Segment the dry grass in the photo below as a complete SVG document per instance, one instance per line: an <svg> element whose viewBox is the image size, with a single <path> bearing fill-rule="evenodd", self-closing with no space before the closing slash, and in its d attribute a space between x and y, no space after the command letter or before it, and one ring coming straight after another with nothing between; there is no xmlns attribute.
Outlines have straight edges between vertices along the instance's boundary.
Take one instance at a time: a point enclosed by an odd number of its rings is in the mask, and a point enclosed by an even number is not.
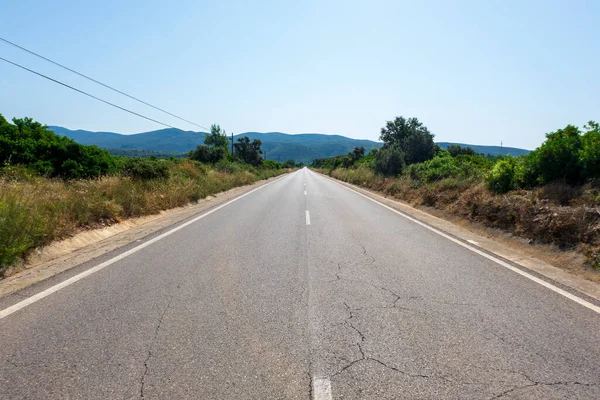
<svg viewBox="0 0 600 400"><path fill-rule="evenodd" d="M80 230L94 228L109 225L127 218L153 214L168 209L184 205L212 194L281 174L285 170L242 170L231 172L223 172L207 168L194 162L182 161L170 166L170 178L165 180L138 181L122 176L103 177L95 180L66 181L36 177L20 180L0 177L0 276L9 264L24 256L34 248L52 241L68 237Z"/></svg>
<svg viewBox="0 0 600 400"><path fill-rule="evenodd" d="M444 179L431 184L421 185L405 175L395 178L385 178L378 176L369 168L361 166L355 169L339 169L332 171L321 171L341 180L368 188L409 203L415 206L430 207L453 216L526 239L532 244L549 245L558 252L563 252L569 260L579 259L580 268L585 267L595 275L600 271L600 190L598 183L576 188L557 183L533 190L522 190L510 192L504 195L496 195L487 190L480 179L462 180L454 178ZM584 257L574 257L579 253Z"/></svg>

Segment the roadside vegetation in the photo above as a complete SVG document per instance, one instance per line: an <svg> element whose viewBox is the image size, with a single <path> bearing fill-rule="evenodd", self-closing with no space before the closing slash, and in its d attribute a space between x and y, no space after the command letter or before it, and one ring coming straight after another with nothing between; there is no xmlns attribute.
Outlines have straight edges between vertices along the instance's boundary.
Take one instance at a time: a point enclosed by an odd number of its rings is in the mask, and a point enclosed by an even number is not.
<svg viewBox="0 0 600 400"><path fill-rule="evenodd" d="M205 145L189 153L186 158L134 158L113 156L107 151L94 146L85 146L51 132L43 125L28 118L14 119L12 125L0 115L0 278L10 265L22 259L35 248L68 237L81 230L106 226L129 218L153 214L172 208L182 206L219 192L279 175L297 166L262 160L259 141L250 142L241 137L234 146L236 153L232 154L227 150L229 142L219 125L214 125Z"/></svg>
<svg viewBox="0 0 600 400"><path fill-rule="evenodd" d="M548 134L544 143L529 154L516 157L492 157L476 153L471 149L452 145L446 150L437 147L429 130L415 118L398 117L381 129L382 148L366 154L360 147L343 156L314 160L312 167L335 178L381 192L417 206L433 207L448 213L529 239L531 243L552 244L563 250L574 250L584 254L586 267L600 271L600 125L592 121L581 129L571 125Z"/></svg>

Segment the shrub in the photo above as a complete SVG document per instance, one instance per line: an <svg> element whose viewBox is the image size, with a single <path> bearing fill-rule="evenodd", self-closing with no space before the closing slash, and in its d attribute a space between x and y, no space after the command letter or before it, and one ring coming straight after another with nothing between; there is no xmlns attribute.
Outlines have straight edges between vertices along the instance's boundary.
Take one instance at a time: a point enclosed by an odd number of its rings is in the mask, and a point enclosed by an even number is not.
<svg viewBox="0 0 600 400"><path fill-rule="evenodd" d="M514 161L509 157L506 159L498 161L484 179L486 186L493 192L499 194L505 193L514 188L514 178L515 174L514 167Z"/></svg>
<svg viewBox="0 0 600 400"><path fill-rule="evenodd" d="M13 119L14 125L9 123L0 114L0 165L22 165L29 166L45 176L59 176L65 178L87 178L101 176L116 171L117 167L116 160L106 151L94 146L87 146L81 145L68 138L57 135L41 124L29 118L19 119Z"/></svg>
<svg viewBox="0 0 600 400"><path fill-rule="evenodd" d="M281 164L273 160L264 160L262 164L262 167L268 169L273 169L277 170L281 168Z"/></svg>
<svg viewBox="0 0 600 400"><path fill-rule="evenodd" d="M457 166L454 158L452 158L448 152L442 150L433 159L423 162L424 163L413 164L407 167L407 172L412 179L427 183L435 182L445 178L462 176L462 170Z"/></svg>
<svg viewBox="0 0 600 400"><path fill-rule="evenodd" d="M519 156L514 159L514 171L513 186L517 189L529 189L540 185L540 173L535 156L528 156Z"/></svg>
<svg viewBox="0 0 600 400"><path fill-rule="evenodd" d="M200 162L207 164L214 164L224 159L226 155L226 149L222 147L210 147L203 145L197 145L196 149L192 150L187 154L187 158Z"/></svg>
<svg viewBox="0 0 600 400"><path fill-rule="evenodd" d="M167 160L160 160L149 158L129 158L124 161L122 168L123 174L135 180L142 180L165 179L169 177L169 169Z"/></svg>

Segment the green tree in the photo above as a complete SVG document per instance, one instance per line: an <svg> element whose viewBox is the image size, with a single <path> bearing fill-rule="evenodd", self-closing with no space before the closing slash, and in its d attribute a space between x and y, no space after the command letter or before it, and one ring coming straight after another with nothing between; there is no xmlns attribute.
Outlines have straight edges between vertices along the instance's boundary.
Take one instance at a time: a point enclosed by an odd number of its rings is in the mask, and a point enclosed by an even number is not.
<svg viewBox="0 0 600 400"><path fill-rule="evenodd" d="M436 146L433 140L434 136L417 118L410 118L406 119L401 116L391 121L387 121L386 126L382 128L380 138L384 143L384 148L395 145L399 147L400 151L404 154L404 160L406 165L425 161L431 159L435 155Z"/></svg>
<svg viewBox="0 0 600 400"><path fill-rule="evenodd" d="M377 153L374 164L376 172L384 175L393 176L397 175L402 172L405 165L405 156L399 145L394 145L381 148Z"/></svg>
<svg viewBox="0 0 600 400"><path fill-rule="evenodd" d="M217 123L210 126L212 131L205 136L204 145L198 145L195 149L190 151L187 155L188 158L197 161L207 164L214 164L224 159L227 155L228 151L229 140L225 132Z"/></svg>
<svg viewBox="0 0 600 400"><path fill-rule="evenodd" d="M256 139L252 141L246 136L237 139L237 143L234 144L235 151L235 155L242 161L253 166L257 166L261 164L262 160L261 156L262 152L261 147L262 143L260 140Z"/></svg>
<svg viewBox="0 0 600 400"><path fill-rule="evenodd" d="M544 184L556 180L564 179L568 184L576 184L580 182L582 178L582 169L579 160L580 152L582 149L580 130L576 127L572 125L568 126L546 135L547 139L538 149L528 155L534 159Z"/></svg>
<svg viewBox="0 0 600 400"><path fill-rule="evenodd" d="M205 140L204 143L211 148L223 148L227 151L229 144L229 140L225 131L217 124L213 124L211 127L211 132L205 136Z"/></svg>
<svg viewBox="0 0 600 400"><path fill-rule="evenodd" d="M600 178L600 124L593 121L591 121L583 127L586 129L581 138L581 149L579 152L579 159L582 169L582 177L585 179L596 178Z"/></svg>

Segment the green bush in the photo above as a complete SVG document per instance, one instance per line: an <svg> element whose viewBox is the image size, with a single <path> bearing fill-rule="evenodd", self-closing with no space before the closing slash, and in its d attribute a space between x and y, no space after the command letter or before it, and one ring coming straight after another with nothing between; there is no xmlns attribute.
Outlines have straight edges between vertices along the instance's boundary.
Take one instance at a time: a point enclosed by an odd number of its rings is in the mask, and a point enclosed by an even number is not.
<svg viewBox="0 0 600 400"><path fill-rule="evenodd" d="M87 146L81 145L68 138L57 135L41 124L29 118L19 119L13 119L14 125L7 122L4 117L0 114L0 165L23 165L31 167L43 175L51 177L57 176L69 179L98 177L116 171L117 167L116 160L106 151L94 146Z"/></svg>
<svg viewBox="0 0 600 400"><path fill-rule="evenodd" d="M281 168L281 164L273 160L263 160L262 167L266 169L273 169L277 170Z"/></svg>
<svg viewBox="0 0 600 400"><path fill-rule="evenodd" d="M567 127L548 134L545 142L537 149L528 155L532 158L538 169L542 185L557 180L564 180L569 184L576 184L581 182L581 166L579 162L579 153L581 149L581 137L579 129L569 124Z"/></svg>
<svg viewBox="0 0 600 400"><path fill-rule="evenodd" d="M515 188L514 181L515 183L515 173L514 162L509 156L505 159L498 161L484 179L486 185L490 191L499 194L505 193Z"/></svg>
<svg viewBox="0 0 600 400"><path fill-rule="evenodd" d="M192 150L187 154L187 158L193 160L201 162L207 164L214 164L224 159L227 153L225 148L221 147L210 147L203 145L197 145L196 149Z"/></svg>
<svg viewBox="0 0 600 400"><path fill-rule="evenodd" d="M142 180L165 179L169 178L169 161L165 160L148 158L129 158L124 160L122 168L122 173L127 176L135 180Z"/></svg>
<svg viewBox="0 0 600 400"><path fill-rule="evenodd" d="M426 183L432 183L446 178L462 176L463 172L457 165L454 158L446 151L442 150L432 159L421 163L413 164L408 166L406 172L410 175L412 179Z"/></svg>

